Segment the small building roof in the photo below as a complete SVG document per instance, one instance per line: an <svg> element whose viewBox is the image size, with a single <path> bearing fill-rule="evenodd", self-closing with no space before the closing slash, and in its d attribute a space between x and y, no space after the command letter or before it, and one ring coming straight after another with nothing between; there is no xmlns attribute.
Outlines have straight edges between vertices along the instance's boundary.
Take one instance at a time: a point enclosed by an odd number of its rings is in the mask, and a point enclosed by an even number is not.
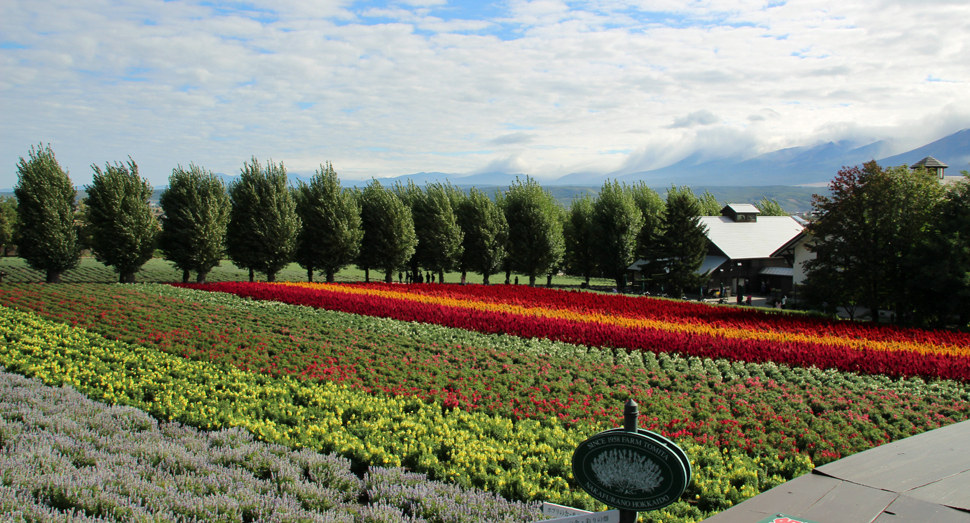
<svg viewBox="0 0 970 523"><path fill-rule="evenodd" d="M764 267L760 270L759 275L776 276L781 276L794 277L794 269L790 267Z"/></svg>
<svg viewBox="0 0 970 523"><path fill-rule="evenodd" d="M760 216L756 222L737 223L727 216L709 216L700 218L700 223L707 227L707 238L723 253L731 260L769 258L780 248L803 231L804 227L790 216Z"/></svg>
<svg viewBox="0 0 970 523"><path fill-rule="evenodd" d="M715 256L708 255L705 258L700 268L694 274L705 275L716 269L722 264L728 260L728 258L721 256ZM639 259L628 267L627 270L634 271L641 271L641 266L649 264L648 260Z"/></svg>
<svg viewBox="0 0 970 523"><path fill-rule="evenodd" d="M751 204L736 203L732 203L725 206L725 208L722 208L722 215L724 211L724 209L730 208L735 214L747 214L756 213L756 214L761 212L757 207Z"/></svg>
<svg viewBox="0 0 970 523"><path fill-rule="evenodd" d="M921 166L928 168L936 168L941 167L945 168L950 167L931 156L928 156L912 165L911 168L912 170Z"/></svg>

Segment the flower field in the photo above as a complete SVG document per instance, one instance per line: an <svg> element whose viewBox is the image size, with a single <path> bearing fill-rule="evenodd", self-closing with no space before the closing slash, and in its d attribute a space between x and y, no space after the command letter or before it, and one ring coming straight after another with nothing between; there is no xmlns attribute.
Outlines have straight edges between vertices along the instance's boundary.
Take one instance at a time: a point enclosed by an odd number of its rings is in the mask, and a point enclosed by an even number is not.
<svg viewBox="0 0 970 523"><path fill-rule="evenodd" d="M206 290L223 289L261 299L161 285L5 285L0 286L0 331L5 339L0 366L58 385L66 382L94 400L134 406L159 417L207 429L242 426L268 442L337 453L351 460L358 472L374 466L400 466L469 488L485 489L515 500L547 500L580 507L601 508L573 485L568 463L572 448L588 435L617 425L627 397L640 402L642 426L675 439L688 453L697 475L680 502L645 517L655 521L696 521L833 459L970 417L970 390L964 381L902 370L892 373L850 373L833 366L792 366L754 359L697 357L649 347L631 351L609 348L616 343L581 344L552 335L525 337L496 333L497 317L509 333L527 320L569 322L573 325L648 331L632 322L656 322L652 330L707 342L788 343L873 354L949 358L959 362L962 338L947 334L864 328L849 323L824 325L817 320L655 300L506 287L456 286L314 285L208 284ZM477 329L449 327L464 312L493 315ZM813 331L820 340L780 342L754 336L759 333L809 336ZM317 309L325 302L375 307L351 311ZM421 323L384 318L414 311L425 315ZM695 335L684 325L721 331ZM859 340L886 345L874 351ZM833 338L856 340L839 345Z"/></svg>
<svg viewBox="0 0 970 523"><path fill-rule="evenodd" d="M557 291L525 287L430 285L284 283L275 285L226 282L202 288L265 300L271 300L359 314L430 323L487 333L502 332L530 338L537 337L579 344L658 352L662 351L701 357L819 367L872 374L970 380L970 334L901 329L888 326L805 318L741 309L631 297Z"/></svg>
<svg viewBox="0 0 970 523"><path fill-rule="evenodd" d="M255 441L252 434L240 428L204 432L173 422L160 422L140 410L95 402L68 388L55 388L0 370L0 431L5 451L0 456L0 475L6 488L0 490L0 513L9 521L61 521L64 508L77 511L70 521L185 521L226 522L251 521L353 523L358 520L407 521L409 512L430 521L477 523L484 520L520 521L540 518L536 503L508 502L492 494L467 490L398 469L373 467L361 478L351 470L351 462L345 458Z"/></svg>

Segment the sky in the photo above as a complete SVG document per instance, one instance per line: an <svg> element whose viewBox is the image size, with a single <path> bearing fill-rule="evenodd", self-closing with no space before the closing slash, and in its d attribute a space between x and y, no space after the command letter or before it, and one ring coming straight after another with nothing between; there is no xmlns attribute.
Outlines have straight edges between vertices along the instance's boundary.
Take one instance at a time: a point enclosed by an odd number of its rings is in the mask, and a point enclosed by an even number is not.
<svg viewBox="0 0 970 523"><path fill-rule="evenodd" d="M173 168L193 164L234 176L250 158L283 163L290 173L308 176L329 160L344 181L426 172L469 174L496 171L529 174L542 181L577 172L623 174L662 167L694 153L705 159L749 157L786 147L848 139L860 145L889 138L900 153L970 126L970 3L965 0L720 1L516 0L489 2L438 0L365 1L315 0L257 0L242 2L181 0L3 0L0 9L0 189L17 184L17 163L35 147L49 144L77 187L91 183L92 167L133 159L153 186L165 186Z"/></svg>

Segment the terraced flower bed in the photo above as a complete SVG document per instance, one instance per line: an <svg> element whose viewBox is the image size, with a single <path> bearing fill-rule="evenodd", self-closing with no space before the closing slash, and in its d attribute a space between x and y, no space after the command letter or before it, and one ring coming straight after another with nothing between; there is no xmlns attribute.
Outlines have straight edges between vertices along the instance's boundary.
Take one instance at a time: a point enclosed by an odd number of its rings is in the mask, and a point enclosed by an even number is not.
<svg viewBox="0 0 970 523"><path fill-rule="evenodd" d="M0 513L14 521L57 521L67 509L77 513L71 521L252 521L353 523L357 521L409 521L414 514L429 522L531 521L541 517L536 503L510 502L491 494L434 481L399 468L372 468L361 478L352 471L349 459L257 441L248 431L236 428L205 432L174 422L160 422L139 409L97 403L69 388L56 388L0 370L0 477L5 488L0 489Z"/></svg>
<svg viewBox="0 0 970 523"><path fill-rule="evenodd" d="M340 452L361 466L400 464L438 478L497 491L510 498L556 500L577 506L596 506L571 487L567 456L576 442L595 431L616 425L622 403L630 396L638 400L644 413L642 424L678 440L687 450L699 475L681 501L655 517L659 520L689 521L714 513L826 461L968 417L969 392L962 382L865 375L782 365L684 357L662 352L599 349L553 341L481 333L435 325L396 321L159 285L91 285L81 286L5 285L0 288L0 303L70 325L84 327L130 346L164 351L168 356L233 372L242 371L258 384L285 383L288 395L271 394L262 408L241 409L245 402L227 392L242 385L228 384L202 399L196 394L181 393L196 411L173 411L144 401L144 392L104 397L109 401L131 401L161 417L171 416L199 427L247 426L264 439ZM362 395L351 401L366 408L350 417L340 415L342 447L315 434L305 442L292 426L305 424L305 418L293 418L306 394L330 383ZM496 438L483 453L492 461L468 461L455 454L453 443L407 439L430 437L448 425L449 416L474 416L474 425L460 425L473 441ZM195 376L203 386L157 376L155 386L177 401L179 391L212 390L213 370L190 375L174 367L167 375ZM538 453L503 453L496 448L518 448L521 430L544 430ZM389 404L423 413L419 419L385 410ZM88 394L97 394L111 384L93 380ZM374 433L400 438L380 439Z"/></svg>
<svg viewBox="0 0 970 523"><path fill-rule="evenodd" d="M549 290L515 286L397 285L390 284L230 283L188 287L365 315L436 324L487 333L508 333L528 338L539 337L571 343L755 362L767 362L883 375L970 380L970 334L903 329L883 325L815 319L739 309L644 298Z"/></svg>

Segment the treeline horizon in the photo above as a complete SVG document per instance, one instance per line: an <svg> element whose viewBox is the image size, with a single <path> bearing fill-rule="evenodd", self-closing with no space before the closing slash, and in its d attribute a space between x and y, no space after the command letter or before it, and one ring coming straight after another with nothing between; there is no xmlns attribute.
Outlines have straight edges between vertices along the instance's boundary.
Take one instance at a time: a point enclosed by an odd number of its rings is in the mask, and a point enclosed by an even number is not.
<svg viewBox="0 0 970 523"><path fill-rule="evenodd" d="M244 161L240 177L227 186L221 177L199 166L176 167L158 201L163 214L157 218L149 205L153 190L132 159L93 167L93 181L81 200L49 147L39 146L18 164L17 201L0 205L0 231L4 245L13 240L32 269L47 271L47 282L59 282L61 272L77 267L81 248L90 248L96 259L118 271L122 282L134 282L134 274L159 248L188 281L192 272L200 283L225 257L254 276L257 271L273 282L277 272L293 261L305 269L310 282L317 273L330 282L342 268L355 264L369 281L372 270L390 284L394 279L422 282L422 274L435 274L442 283L446 272L477 273L487 285L490 276L504 273L506 284L513 272L527 276L531 286L544 275L548 286L559 271L589 279L595 274L615 280L618 291L626 287L627 268L638 259L646 281L675 297L706 282L705 276L697 274L710 246L700 217L720 215L723 204L709 190L697 195L689 186L671 186L663 197L643 182L629 184L607 179L595 196L587 190L563 206L532 177L518 178L504 191L463 190L449 183L397 183L387 188L376 178L363 188L344 188L331 163L322 164L308 183L290 184L284 164ZM812 208L818 218L807 231L814 236L808 247L818 258L807 263L806 297L823 307L891 309L895 320L913 324L944 326L956 316L963 327L970 321L970 190L970 177L946 187L924 169L884 168L871 161L862 167L843 168L829 185L830 196L815 194ZM763 197L756 205L764 216L789 215L776 201Z"/></svg>

